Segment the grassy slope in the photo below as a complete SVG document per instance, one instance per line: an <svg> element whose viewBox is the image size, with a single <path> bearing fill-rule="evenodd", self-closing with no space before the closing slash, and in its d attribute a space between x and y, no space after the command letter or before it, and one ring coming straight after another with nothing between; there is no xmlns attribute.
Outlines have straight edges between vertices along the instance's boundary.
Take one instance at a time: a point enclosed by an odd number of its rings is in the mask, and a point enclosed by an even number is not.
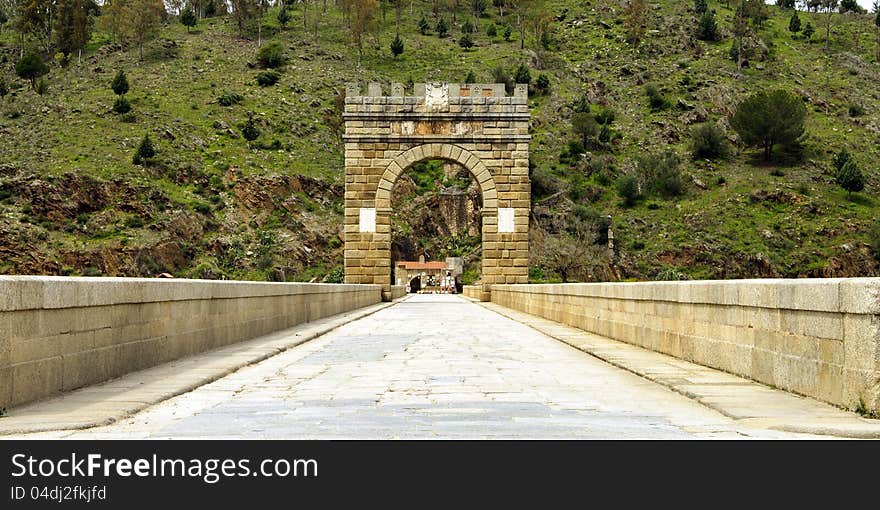
<svg viewBox="0 0 880 510"><path fill-rule="evenodd" d="M407 49L395 60L387 49L394 33L392 12L378 40L368 40L360 69L355 68L356 52L341 29L345 22L332 7L322 19L317 42L301 29L298 10L289 29L276 36L289 47L290 61L278 86L261 88L254 83L257 42L239 39L232 24L224 19L202 20L192 35L176 23L163 28L162 38L176 42L176 49L158 41L147 50L145 62L137 62L137 51L114 51L97 37L80 65L51 71L50 93L42 98L23 88L0 106L0 166L15 167L16 175L0 173L0 182L76 174L161 190L171 204L148 217L144 227L125 227L125 214L113 214L98 236L50 222L23 226L29 203L13 195L2 204L4 233L36 235L39 253L82 272L86 262L69 261L58 254L81 250L117 249L154 243L164 219L178 209L189 211L198 222L220 224L194 243L194 254L174 266L141 268L192 275L195 266L210 267L223 276L263 279L301 245L320 254L301 261L284 278L318 277L339 262L339 242L315 242L340 229L338 195L316 203L300 192L297 207L280 207L285 197L268 195L273 204L257 213L242 204L235 182L247 176L306 175L339 185L343 169L340 137L324 121L333 114L333 98L346 81L461 81L470 69L480 81L490 81L492 68L525 62L550 76L554 94L533 99L534 163L553 172L565 187L574 170L558 163L558 156L570 138L567 105L586 90L618 112L615 127L624 134L614 153L617 168L627 172L635 155L667 146L686 155L687 130L682 111L649 112L641 83L656 82L672 100L704 107L713 119L723 119L746 93L762 87L782 86L810 96L806 163L781 169L784 176L770 176L771 168L752 164L753 151L736 152L729 162L685 162L684 173L708 185L706 191L690 185L686 196L675 201L651 200L624 210L609 186L589 206L613 217L623 277L650 278L669 266L696 277L733 277L767 273L754 260L769 259L775 275L827 275L876 273L878 266L863 262L866 226L877 216L878 164L880 157L880 66L871 61L875 43L868 19L836 17L832 54L826 56L821 43L792 40L786 29L789 17L775 9L762 34L772 45L771 59L737 77L734 63L726 58L730 39L710 44L698 42L702 55L691 49L689 2L654 1L648 13L650 33L637 52L624 43L620 2L548 1L554 15L568 8L566 20L554 24L557 46L550 51L520 51L518 42L476 34L477 47L467 52L457 46L458 29L445 39L415 32L421 1L412 18L405 10L401 30ZM856 154L868 178L867 191L852 201L831 183L828 169L831 153L844 145ZM119 67L128 72L136 122L127 124L109 111L114 99L108 84ZM249 111L259 119L264 145L278 139L282 150L253 150L215 125L225 125L238 132ZM280 240L269 262L258 263L256 256L237 264L222 264L229 237L242 254L260 252L259 235L267 230ZM135 146L147 131L159 142L161 171L147 171L130 163ZM244 103L231 107L218 106L215 98L226 90L244 94ZM753 190L782 191L782 202L749 199ZM192 212L218 192L225 207L214 207L207 213ZM850 101L865 105L868 114L853 120L845 112ZM729 27L732 13L717 2L709 2L719 11L719 25ZM0 263L0 272L15 272L24 267L13 256ZM223 183L206 191L193 184L214 177ZM265 19L264 39L275 30L274 9ZM853 52L854 27L861 27L860 53ZM567 200L553 206L560 215L572 206ZM498 12L492 9L482 23L498 22ZM11 62L5 62L2 72L11 79ZM316 234L303 237L300 230L311 228ZM697 87L682 86L685 76Z"/></svg>

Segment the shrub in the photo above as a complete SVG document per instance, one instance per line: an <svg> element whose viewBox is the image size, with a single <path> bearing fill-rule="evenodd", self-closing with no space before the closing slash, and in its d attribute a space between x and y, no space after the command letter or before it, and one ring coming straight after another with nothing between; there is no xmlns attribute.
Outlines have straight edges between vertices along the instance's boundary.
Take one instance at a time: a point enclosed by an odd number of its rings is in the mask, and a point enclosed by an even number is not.
<svg viewBox="0 0 880 510"><path fill-rule="evenodd" d="M514 82L518 84L531 84L531 74L527 66L521 63L514 73Z"/></svg>
<svg viewBox="0 0 880 510"><path fill-rule="evenodd" d="M287 22L288 24L292 18L288 5L283 4L276 16L276 18L282 30L286 29Z"/></svg>
<svg viewBox="0 0 880 510"><path fill-rule="evenodd" d="M496 83L501 83L505 84L505 89L508 94L512 93L514 88L514 81L503 67L499 65L494 68L492 72L493 78Z"/></svg>
<svg viewBox="0 0 880 510"><path fill-rule="evenodd" d="M9 87L7 83L4 78L0 77L0 98L5 97L9 92Z"/></svg>
<svg viewBox="0 0 880 510"><path fill-rule="evenodd" d="M655 175L653 187L659 194L665 197L673 197L681 195L684 191L684 183L680 172L678 157L669 152L666 156L659 160L655 170L654 168Z"/></svg>
<svg viewBox="0 0 880 510"><path fill-rule="evenodd" d="M617 191L619 195L623 200L625 206L630 207L634 205L641 197L641 191L638 181L635 176L630 175L626 175L617 180Z"/></svg>
<svg viewBox="0 0 880 510"><path fill-rule="evenodd" d="M448 26L444 18L441 17L438 22L436 26L436 30L440 38L445 38L448 32Z"/></svg>
<svg viewBox="0 0 880 510"><path fill-rule="evenodd" d="M597 122L601 125L606 126L611 125L615 121L616 117L616 112L610 108L604 107L598 107L594 115Z"/></svg>
<svg viewBox="0 0 880 510"><path fill-rule="evenodd" d="M277 83L280 78L280 74L277 72L272 70L268 70L259 73L256 77L256 80L259 86L264 87L271 86Z"/></svg>
<svg viewBox="0 0 880 510"><path fill-rule="evenodd" d="M655 84L647 84L645 87L645 92L649 102L649 105L652 111L660 111L669 108L670 102L661 92Z"/></svg>
<svg viewBox="0 0 880 510"><path fill-rule="evenodd" d="M44 78L40 78L36 83L34 89L38 95L45 95L48 91L49 86L48 81Z"/></svg>
<svg viewBox="0 0 880 510"><path fill-rule="evenodd" d="M131 106L128 100L123 96L119 96L115 101L113 107L113 111L119 114L123 114L127 113L131 110Z"/></svg>
<svg viewBox="0 0 880 510"><path fill-rule="evenodd" d="M707 0L694 0L694 10L697 14L701 14L706 12L708 11L708 7Z"/></svg>
<svg viewBox="0 0 880 510"><path fill-rule="evenodd" d="M539 93L544 94L549 93L550 86L550 82L549 78L545 73L541 73L536 81L535 87Z"/></svg>
<svg viewBox="0 0 880 510"><path fill-rule="evenodd" d="M803 34L805 38L809 41L814 33L815 33L815 30L812 24L808 21L803 31Z"/></svg>
<svg viewBox="0 0 880 510"><path fill-rule="evenodd" d="M284 47L279 41L272 41L264 46L258 51L257 58L260 65L264 68L275 68L283 66L287 60Z"/></svg>
<svg viewBox="0 0 880 510"><path fill-rule="evenodd" d="M870 228L868 233L869 241L873 249L875 258L880 259L880 219L878 219Z"/></svg>
<svg viewBox="0 0 880 510"><path fill-rule="evenodd" d="M463 83L467 84L476 83L476 77L473 72L474 71L468 71L468 73L466 77L465 78L465 82Z"/></svg>
<svg viewBox="0 0 880 510"><path fill-rule="evenodd" d="M125 221L125 226L129 228L140 228L144 226L144 220L138 216L130 216Z"/></svg>
<svg viewBox="0 0 880 510"><path fill-rule="evenodd" d="M802 26L801 21L797 13L798 12L794 12L791 17L789 22L789 26L788 28L791 33L796 34L802 30Z"/></svg>
<svg viewBox="0 0 880 510"><path fill-rule="evenodd" d="M864 107L860 104L854 103L848 104L848 112L850 117L860 117L865 115L866 111Z"/></svg>
<svg viewBox="0 0 880 510"><path fill-rule="evenodd" d="M468 49L474 46L474 43L469 33L464 33L457 43L464 49Z"/></svg>
<svg viewBox="0 0 880 510"><path fill-rule="evenodd" d="M147 133L142 140L135 153L133 159L133 163L137 165L147 162L156 155L156 151L152 141Z"/></svg>
<svg viewBox="0 0 880 510"><path fill-rule="evenodd" d="M474 32L474 28L473 24L469 21L465 21L462 25L461 30L463 34L471 34Z"/></svg>
<svg viewBox="0 0 880 510"><path fill-rule="evenodd" d="M418 24L419 31L421 35L425 35L429 32L430 28L429 24L425 16L423 15L419 21Z"/></svg>
<svg viewBox="0 0 880 510"><path fill-rule="evenodd" d="M719 125L715 123L704 123L694 128L691 133L691 154L694 159L722 159L728 157L728 144L725 134Z"/></svg>
<svg viewBox="0 0 880 510"><path fill-rule="evenodd" d="M324 278L322 283L344 283L344 270L343 266L337 266L332 270Z"/></svg>
<svg viewBox="0 0 880 510"><path fill-rule="evenodd" d="M837 175L842 169L845 164L852 159L852 157L848 150L844 148L839 151L834 157L832 162L835 170L835 175Z"/></svg>
<svg viewBox="0 0 880 510"><path fill-rule="evenodd" d="M855 161L851 159L845 163L836 177L836 182L850 195L854 192L858 192L863 190L865 185L864 177L860 169Z"/></svg>
<svg viewBox="0 0 880 510"><path fill-rule="evenodd" d="M242 134L245 139L249 142L256 140L260 136L260 132L256 126L256 123L254 119L252 114L248 114L248 119L242 129Z"/></svg>
<svg viewBox="0 0 880 510"><path fill-rule="evenodd" d="M530 171L531 191L532 197L540 199L551 195L559 191L559 182L551 173L541 168L535 167Z"/></svg>
<svg viewBox="0 0 880 510"><path fill-rule="evenodd" d="M504 40L508 42L511 41L512 33L512 27L509 25L505 25L505 27L503 33Z"/></svg>
<svg viewBox="0 0 880 510"><path fill-rule="evenodd" d="M497 35L497 29L495 25L496 24L489 24L486 30L486 33L488 37L496 37Z"/></svg>
<svg viewBox="0 0 880 510"><path fill-rule="evenodd" d="M239 103L243 101L243 96L237 93L231 92L225 92L220 96L218 98L218 103L223 106L232 106Z"/></svg>

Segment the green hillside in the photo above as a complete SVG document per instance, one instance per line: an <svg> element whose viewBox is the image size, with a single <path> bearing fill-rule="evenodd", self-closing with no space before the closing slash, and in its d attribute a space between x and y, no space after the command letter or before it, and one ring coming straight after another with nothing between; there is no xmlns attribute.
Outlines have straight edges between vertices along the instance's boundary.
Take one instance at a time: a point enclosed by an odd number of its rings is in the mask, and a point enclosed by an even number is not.
<svg viewBox="0 0 880 510"><path fill-rule="evenodd" d="M533 84L545 74L550 89L532 94L533 278L553 280L559 277L543 255L545 242L572 230L573 223L611 217L615 253L573 277L622 279L856 276L880 275L877 221L880 211L880 68L877 62L877 29L873 15L834 14L829 51L825 51L823 13L799 13L817 29L810 42L789 32L790 12L768 5L769 17L747 42L755 49L741 73L730 56L734 9L713 0L721 39L710 43L696 39L697 16L690 1L647 1L640 45L629 43L625 1L547 0L542 39L529 27L522 50L514 14L488 4L469 50L461 47L462 23L474 20L468 2L462 2L454 23L449 9L442 12L450 34L438 38L432 1L402 2L399 30L404 52L395 58L389 49L397 26L391 5L376 10L377 31L365 35L360 59L345 16L336 3L309 3L305 29L300 2L291 6L292 21L281 31L275 5L264 14L260 32L242 38L231 16L206 17L190 32L170 15L139 57L138 47L114 42L99 21L81 57L62 67L42 48L50 69L42 96L14 72L23 43L9 22L0 34L0 75L10 91L0 101L0 274L154 275L164 272L183 277L338 281L341 275L343 154L340 132L340 100L345 82L464 82L469 72L479 82L494 82L497 67L512 75L520 64L528 66ZM760 149L743 146L728 120L739 102L752 93L777 87L796 93L807 107L806 134L798 151L776 154L773 163L762 162ZM654 193L627 207L617 193L617 181L635 173L640 158L667 151L678 154L684 193L667 198ZM604 142L569 155L573 116L587 102L592 113L614 111ZM718 122L728 137L730 157L713 161L690 158L690 130L704 122ZM835 183L832 157L843 148L852 153L867 181L863 191L850 194ZM279 41L286 61L276 85L259 86L258 50ZM111 81L120 69L128 76L130 113L115 114ZM156 144L157 156L138 166L131 161L145 134ZM647 84L655 85L668 104L652 110L645 92ZM249 143L242 135L249 115L260 135ZM431 29L423 36L417 24L424 15ZM24 49L41 49L40 41L25 40Z"/></svg>

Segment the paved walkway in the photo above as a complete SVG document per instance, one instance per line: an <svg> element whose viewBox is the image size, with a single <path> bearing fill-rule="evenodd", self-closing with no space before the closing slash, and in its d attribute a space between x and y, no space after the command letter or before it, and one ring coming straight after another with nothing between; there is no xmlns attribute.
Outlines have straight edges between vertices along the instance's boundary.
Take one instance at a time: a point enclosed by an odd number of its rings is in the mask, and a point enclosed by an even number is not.
<svg viewBox="0 0 880 510"><path fill-rule="evenodd" d="M749 428L667 388L606 363L524 325L457 296L417 295L343 326L323 336L152 407L116 424L84 430L41 433L35 437L104 438L360 438L520 438L524 439L663 438L802 438L807 436L777 431Z"/></svg>

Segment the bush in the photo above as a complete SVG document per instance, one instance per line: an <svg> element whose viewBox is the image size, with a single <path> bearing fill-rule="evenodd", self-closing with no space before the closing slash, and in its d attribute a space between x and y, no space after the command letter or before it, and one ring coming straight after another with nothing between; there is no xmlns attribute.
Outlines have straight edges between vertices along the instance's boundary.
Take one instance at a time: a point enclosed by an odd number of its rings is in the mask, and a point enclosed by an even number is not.
<svg viewBox="0 0 880 510"><path fill-rule="evenodd" d="M126 94L129 90L129 84L126 76L123 70L120 69L115 76L111 84L111 88L116 95L122 95Z"/></svg>
<svg viewBox="0 0 880 510"><path fill-rule="evenodd" d="M521 63L514 73L514 82L518 84L531 84L531 74L527 66Z"/></svg>
<svg viewBox="0 0 880 510"><path fill-rule="evenodd" d="M860 169L855 161L851 159L845 163L836 177L836 182L851 195L854 192L858 192L863 190L865 185L864 177Z"/></svg>
<svg viewBox="0 0 880 510"><path fill-rule="evenodd" d="M113 111L118 114L123 114L127 113L131 110L131 106L128 100L123 96L119 96L114 103L113 107Z"/></svg>
<svg viewBox="0 0 880 510"><path fill-rule="evenodd" d="M337 266L332 270L324 278L322 283L344 283L344 270L343 266Z"/></svg>
<svg viewBox="0 0 880 510"><path fill-rule="evenodd" d="M457 43L464 49L468 49L474 46L474 43L469 33L464 33Z"/></svg>
<svg viewBox="0 0 880 510"><path fill-rule="evenodd" d="M835 175L837 175L842 169L845 164L852 159L852 157L848 150L844 148L839 151L835 156L832 162L835 170Z"/></svg>
<svg viewBox="0 0 880 510"><path fill-rule="evenodd" d="M48 81L44 78L40 78L36 83L34 89L38 95L45 95L48 91L49 86Z"/></svg>
<svg viewBox="0 0 880 510"><path fill-rule="evenodd" d="M509 25L505 25L505 27L503 33L504 40L508 42L511 41L512 33L512 27Z"/></svg>
<svg viewBox="0 0 880 510"><path fill-rule="evenodd" d="M630 207L634 205L641 197L640 187L636 177L631 175L626 175L617 180L617 191L619 195L623 200L625 206Z"/></svg>
<svg viewBox="0 0 880 510"><path fill-rule="evenodd" d="M473 24L469 21L465 21L462 25L461 30L463 34L471 34L474 32L474 28Z"/></svg>
<svg viewBox="0 0 880 510"><path fill-rule="evenodd" d="M869 241L873 249L875 258L880 259L880 219L878 219L871 227L868 233Z"/></svg>
<svg viewBox="0 0 880 510"><path fill-rule="evenodd" d="M225 92L220 96L218 98L218 103L223 106L232 106L239 103L243 101L243 96L237 93L231 92Z"/></svg>
<svg viewBox="0 0 880 510"><path fill-rule="evenodd" d="M645 87L645 92L649 102L649 105L652 111L661 111L670 107L671 103L660 91L655 84L647 84Z"/></svg>
<svg viewBox="0 0 880 510"><path fill-rule="evenodd" d="M497 29L495 25L496 24L489 24L486 30L486 33L488 37L496 37L497 35Z"/></svg>
<svg viewBox="0 0 880 510"><path fill-rule="evenodd" d="M550 82L549 78L545 73L541 73L536 81L535 87L537 91L541 94L545 94L549 92L550 86Z"/></svg>
<svg viewBox="0 0 880 510"><path fill-rule="evenodd" d="M259 73L256 77L256 80L259 86L264 87L271 86L277 83L280 78L280 74L277 72L272 70L268 70Z"/></svg>
<svg viewBox="0 0 880 510"><path fill-rule="evenodd" d="M279 41L272 41L264 46L258 51L257 58L260 65L264 68L275 68L283 66L287 60L284 47Z"/></svg>
<svg viewBox="0 0 880 510"><path fill-rule="evenodd" d="M464 83L467 84L476 83L476 77L473 71L468 71L468 73L465 79Z"/></svg>
<svg viewBox="0 0 880 510"><path fill-rule="evenodd" d="M143 219L138 216L130 216L125 221L125 226L129 228L141 228L145 225Z"/></svg>
<svg viewBox="0 0 880 510"><path fill-rule="evenodd" d="M860 117L865 115L866 113L864 106L856 103L852 103L848 105L848 112L850 117Z"/></svg>
<svg viewBox="0 0 880 510"><path fill-rule="evenodd" d="M684 183L679 169L680 161L675 153L669 151L663 154L643 156L638 161L638 174L642 187L668 198L680 195L684 192Z"/></svg>
<svg viewBox="0 0 880 510"><path fill-rule="evenodd" d="M493 69L492 75L495 83L501 83L505 84L505 89L508 94L512 93L514 88L514 81L503 67L499 65Z"/></svg>
<svg viewBox="0 0 880 510"><path fill-rule="evenodd" d="M694 159L722 159L727 157L729 152L727 140L725 134L719 125L715 123L706 123L695 127L691 133L691 154Z"/></svg>
<svg viewBox="0 0 880 510"><path fill-rule="evenodd" d="M549 172L541 168L535 167L530 171L531 191L532 198L539 199L549 196L559 191L559 181Z"/></svg>
<svg viewBox="0 0 880 510"><path fill-rule="evenodd" d="M154 147L153 143L148 134L146 134L140 144L133 157L133 163L137 165L147 162L156 155L156 151Z"/></svg>
<svg viewBox="0 0 880 510"><path fill-rule="evenodd" d="M440 18L436 26L436 30L440 38L445 38L448 32L448 26L444 18Z"/></svg>
<svg viewBox="0 0 880 510"><path fill-rule="evenodd" d="M419 21L418 24L419 31L421 35L425 35L429 32L430 28L429 24L425 16L423 15Z"/></svg>
<svg viewBox="0 0 880 510"><path fill-rule="evenodd" d="M7 83L4 78L0 77L0 98L5 97L9 92L9 87Z"/></svg>
<svg viewBox="0 0 880 510"><path fill-rule="evenodd" d="M242 134L245 139L249 142L256 140L260 136L260 132L257 128L252 114L248 114L248 119L242 129Z"/></svg>

